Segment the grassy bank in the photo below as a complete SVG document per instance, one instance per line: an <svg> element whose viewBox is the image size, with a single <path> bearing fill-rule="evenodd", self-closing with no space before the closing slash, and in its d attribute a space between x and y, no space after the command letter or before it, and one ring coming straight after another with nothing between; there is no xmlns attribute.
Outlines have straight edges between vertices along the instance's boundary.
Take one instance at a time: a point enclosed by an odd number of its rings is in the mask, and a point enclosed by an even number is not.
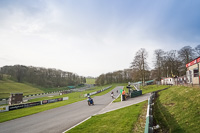
<svg viewBox="0 0 200 133"><path fill-rule="evenodd" d="M44 93L44 91L39 89L39 88L28 85L27 84L19 83L9 80L0 80L0 96L1 100L3 98L8 98L10 95L10 93L16 93L23 92L24 95L35 94L40 93Z"/></svg>
<svg viewBox="0 0 200 133"><path fill-rule="evenodd" d="M70 89L68 87L64 87L50 88L46 88L40 87L27 83L20 83L7 79L3 79L5 80L0 80L0 99L7 98L10 96L10 93L23 93L24 96L27 95L43 93L52 92L57 91Z"/></svg>
<svg viewBox="0 0 200 133"><path fill-rule="evenodd" d="M79 132L84 133L94 133L92 132L99 133L130 133L134 131L135 131L135 124L136 124L141 113L143 107L147 105L147 101L127 107L103 114L94 116L88 120L76 127L67 132L68 133L75 133ZM141 131L139 132L144 132L144 127L140 129Z"/></svg>
<svg viewBox="0 0 200 133"><path fill-rule="evenodd" d="M165 88L169 88L171 86L165 85L146 85L148 86L143 86L141 87L142 93L143 94L150 93L154 91L161 90Z"/></svg>
<svg viewBox="0 0 200 133"><path fill-rule="evenodd" d="M5 112L0 113L0 122L2 122L14 119L25 116L41 112L47 110L62 106L70 104L76 102L86 99L83 95L84 94L96 91L104 88L110 85L105 85L107 86L96 87L86 91L80 92L75 92L59 96L49 98L49 97L44 98L40 98L31 100L31 102L38 101L46 99L53 99L61 97L69 97L69 100L53 103L33 107L20 109L11 111ZM113 84L112 87L104 92L98 94L98 95L102 95L109 91L110 91L116 87L117 85L118 84Z"/></svg>
<svg viewBox="0 0 200 133"><path fill-rule="evenodd" d="M86 84L95 84L95 80L97 79L93 78L86 78Z"/></svg>
<svg viewBox="0 0 200 133"><path fill-rule="evenodd" d="M181 133L199 133L200 125L200 89L198 88L187 87L181 86L172 86L172 87L164 91L158 92L159 96L156 100L154 108L154 116L155 120L161 127L162 128L157 131L160 132L169 132L174 133L172 132Z"/></svg>

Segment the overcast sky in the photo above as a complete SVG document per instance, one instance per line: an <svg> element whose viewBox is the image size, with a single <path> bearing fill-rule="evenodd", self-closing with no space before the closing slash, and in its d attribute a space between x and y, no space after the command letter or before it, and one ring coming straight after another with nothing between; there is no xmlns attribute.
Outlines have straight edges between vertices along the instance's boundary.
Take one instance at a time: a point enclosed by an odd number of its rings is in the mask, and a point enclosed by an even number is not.
<svg viewBox="0 0 200 133"><path fill-rule="evenodd" d="M7 65L13 65L17 64L31 66L61 69L61 70L75 73L81 76L98 76L103 73L112 72L118 70L122 70L130 67L130 64L133 60L136 52L141 48L145 48L148 53L148 60L150 67L153 67L153 52L157 49L162 49L165 51L174 50L178 50L185 46L196 47L200 42L200 0L0 0L0 67Z"/></svg>

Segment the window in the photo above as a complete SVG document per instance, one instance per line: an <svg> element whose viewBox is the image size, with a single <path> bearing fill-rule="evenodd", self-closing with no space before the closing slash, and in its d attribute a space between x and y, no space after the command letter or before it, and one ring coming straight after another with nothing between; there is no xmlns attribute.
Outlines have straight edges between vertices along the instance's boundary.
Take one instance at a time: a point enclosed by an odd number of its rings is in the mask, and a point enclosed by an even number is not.
<svg viewBox="0 0 200 133"><path fill-rule="evenodd" d="M198 68L194 68L196 69L193 69L194 73L194 77L198 77L199 75Z"/></svg>

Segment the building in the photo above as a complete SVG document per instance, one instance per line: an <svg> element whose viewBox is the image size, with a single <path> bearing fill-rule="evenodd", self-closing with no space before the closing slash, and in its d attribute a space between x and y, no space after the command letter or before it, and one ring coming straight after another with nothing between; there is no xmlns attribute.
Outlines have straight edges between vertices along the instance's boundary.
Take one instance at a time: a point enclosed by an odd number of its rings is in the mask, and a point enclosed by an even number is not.
<svg viewBox="0 0 200 133"><path fill-rule="evenodd" d="M187 70L186 75L187 79L187 83L196 85L200 85L200 72L199 74L200 66L200 57L199 57L195 59L194 60L187 64L186 65Z"/></svg>
<svg viewBox="0 0 200 133"><path fill-rule="evenodd" d="M175 83L175 82L174 78L170 77L166 77L168 78L162 78L161 80L161 84L164 85L174 85Z"/></svg>
<svg viewBox="0 0 200 133"><path fill-rule="evenodd" d="M9 105L22 103L23 101L23 93L11 93L9 100Z"/></svg>

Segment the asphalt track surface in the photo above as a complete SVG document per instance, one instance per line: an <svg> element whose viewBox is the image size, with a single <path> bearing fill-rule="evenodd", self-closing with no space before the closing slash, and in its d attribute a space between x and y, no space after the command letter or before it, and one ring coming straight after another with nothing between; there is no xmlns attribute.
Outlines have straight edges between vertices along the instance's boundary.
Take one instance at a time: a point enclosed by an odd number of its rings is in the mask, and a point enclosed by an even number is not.
<svg viewBox="0 0 200 133"><path fill-rule="evenodd" d="M108 105L113 100L110 95L111 92L101 96L96 96L92 99L94 99L94 106L88 106L87 102L86 100L78 102L64 106L49 110L39 113L12 120L6 122L0 123L0 133L61 133L66 130L82 121L91 116L98 113L100 111ZM118 86L112 90L116 96L116 90L118 90L123 89L123 86Z"/></svg>

